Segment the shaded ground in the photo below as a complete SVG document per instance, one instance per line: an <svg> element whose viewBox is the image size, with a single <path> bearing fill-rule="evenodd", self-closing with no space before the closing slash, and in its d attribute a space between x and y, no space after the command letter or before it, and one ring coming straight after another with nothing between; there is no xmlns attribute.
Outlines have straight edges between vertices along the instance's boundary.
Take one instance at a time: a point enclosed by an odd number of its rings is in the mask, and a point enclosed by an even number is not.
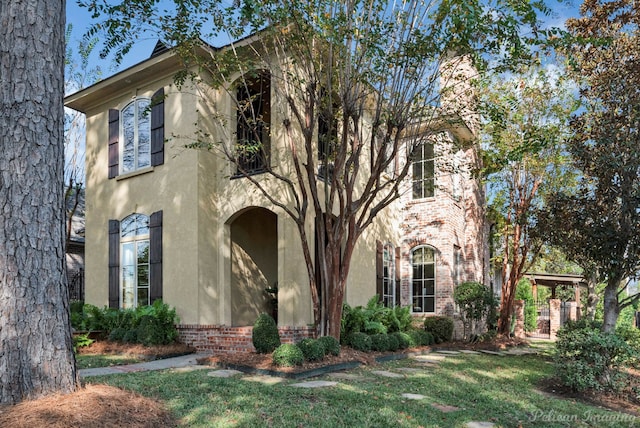
<svg viewBox="0 0 640 428"><path fill-rule="evenodd" d="M125 426L134 428L151 427L172 427L178 424L161 403L127 391L103 385L90 385L70 395L57 395L12 406L0 406L0 427L55 427L118 427ZM576 394L564 388L554 379L547 379L539 387L546 393L556 398L578 399L589 403L640 416L638 409L640 405L635 388L640 388L640 371L630 371L630 382L621 394L614 395L592 394ZM152 359L183 354L190 350L182 345L146 348L140 345L114 344L106 342L97 342L90 347L80 349L81 353L113 353L146 357ZM343 347L340 357L329 356L321 362L309 363L302 367L288 370L292 372L316 368L326 365L355 361L370 365L376 364L375 358L382 353L364 353ZM270 355L250 353L246 354L223 355L206 359L203 363L210 364L230 363L266 369L273 369ZM485 349L498 350L520 345L525 342L506 339L485 343L472 344L454 343L411 349L413 353L432 349Z"/></svg>
<svg viewBox="0 0 640 428"><path fill-rule="evenodd" d="M186 345L177 343L177 344L153 346L146 347L140 344L128 344L105 341L97 341L86 347L78 348L77 353L81 355L118 355L135 357L146 360L166 358L194 353L194 349Z"/></svg>

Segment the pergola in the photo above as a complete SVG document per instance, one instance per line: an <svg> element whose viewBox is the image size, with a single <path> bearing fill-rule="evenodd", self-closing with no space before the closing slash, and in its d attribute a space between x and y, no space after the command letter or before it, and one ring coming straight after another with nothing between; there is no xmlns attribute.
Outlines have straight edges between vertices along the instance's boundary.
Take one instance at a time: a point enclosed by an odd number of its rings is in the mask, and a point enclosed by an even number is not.
<svg viewBox="0 0 640 428"><path fill-rule="evenodd" d="M575 293L575 300L579 312L580 308L580 287L587 287L586 281L582 275L568 274L529 273L524 276L532 282L532 291L534 296L537 296L537 289L538 285L551 288L551 298L556 299L556 288L559 286L570 286L574 287Z"/></svg>

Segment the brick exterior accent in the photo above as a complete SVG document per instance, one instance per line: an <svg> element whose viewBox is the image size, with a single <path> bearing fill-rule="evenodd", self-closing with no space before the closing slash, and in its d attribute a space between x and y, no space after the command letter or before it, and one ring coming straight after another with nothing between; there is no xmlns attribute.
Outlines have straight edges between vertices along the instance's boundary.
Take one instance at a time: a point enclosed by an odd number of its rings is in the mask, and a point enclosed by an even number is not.
<svg viewBox="0 0 640 428"><path fill-rule="evenodd" d="M193 347L199 352L227 353L240 352L256 352L252 342L252 326L235 327L216 325L178 325L179 341ZM281 341L283 343L295 343L307 337L314 337L315 331L313 327L295 327L283 326L278 327Z"/></svg>

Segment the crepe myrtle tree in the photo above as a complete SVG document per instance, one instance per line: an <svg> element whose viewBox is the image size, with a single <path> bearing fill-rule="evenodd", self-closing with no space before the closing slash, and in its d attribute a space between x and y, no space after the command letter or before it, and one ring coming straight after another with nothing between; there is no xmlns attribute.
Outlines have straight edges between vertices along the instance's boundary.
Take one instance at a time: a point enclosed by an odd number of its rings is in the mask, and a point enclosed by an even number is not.
<svg viewBox="0 0 640 428"><path fill-rule="evenodd" d="M2 105L0 117L0 199L2 207L0 243L0 403L15 403L53 393L68 393L77 389L78 379L72 343L67 285L64 267L63 122L65 9L63 0L6 0L0 8L0 101Z"/></svg>
<svg viewBox="0 0 640 428"><path fill-rule="evenodd" d="M236 118L219 117L221 124L243 122L243 130L238 129L237 145L224 142L236 139L201 134L191 146L220 151L234 166L235 173L245 177L294 221L298 228L310 286L315 323L319 335L339 336L345 287L356 242L378 214L401 195L401 181L410 172L413 148L445 126L441 117L462 117L470 105L445 111L436 107L443 88L458 86L440 80L441 64L452 60L452 53L475 59L492 54L501 55L501 65L529 54L521 29L537 27L536 12L547 9L539 2L514 5L512 1L414 1L394 2L379 0L332 1L236 1L230 6L218 0L198 1L177 0L162 3L152 0L109 1L80 1L101 20L89 33L105 36L103 54L115 53L115 59L122 58L138 38L152 34L174 49L196 73L184 72L175 77L179 83L194 82L202 88L205 84L228 92L238 111ZM270 133L271 117L280 117L286 151L279 150L277 159L265 143L265 135ZM267 79L282 102L272 103L270 113L261 107ZM229 44L224 49L209 49L203 41L222 40ZM266 183L279 182L282 190L274 195ZM315 223L315 236L309 236L308 225ZM314 242L319 242L317 254L314 259ZM228 135L237 131L221 126ZM264 174L255 175L256 164Z"/></svg>
<svg viewBox="0 0 640 428"><path fill-rule="evenodd" d="M561 248L577 262L586 266L590 276L605 284L603 295L604 310L603 331L613 332L621 309L635 304L640 298L640 294L626 295L625 289L628 281L638 277L640 270L640 154L638 148L640 141L640 95L637 90L640 83L640 16L637 2L629 0L603 1L588 0L580 7L581 17L567 21L567 36L556 41L567 59L571 75L578 81L583 108L571 121L572 136L567 145L573 160L572 166L580 172L579 186L571 192L558 192L551 198L543 219L549 240Z"/></svg>

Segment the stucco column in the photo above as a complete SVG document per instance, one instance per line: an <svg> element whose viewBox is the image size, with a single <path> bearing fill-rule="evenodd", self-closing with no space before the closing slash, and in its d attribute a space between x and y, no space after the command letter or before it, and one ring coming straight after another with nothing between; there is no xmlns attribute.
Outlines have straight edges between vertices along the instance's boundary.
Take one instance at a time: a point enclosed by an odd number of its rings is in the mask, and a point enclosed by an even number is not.
<svg viewBox="0 0 640 428"><path fill-rule="evenodd" d="M524 312L525 300L515 300L514 305L514 314L516 321L515 325L514 336L518 338L524 338L525 336L524 324L525 316Z"/></svg>
<svg viewBox="0 0 640 428"><path fill-rule="evenodd" d="M555 340L557 337L557 332L560 327L560 314L561 300L557 299L550 299L549 302L550 329L550 339Z"/></svg>

